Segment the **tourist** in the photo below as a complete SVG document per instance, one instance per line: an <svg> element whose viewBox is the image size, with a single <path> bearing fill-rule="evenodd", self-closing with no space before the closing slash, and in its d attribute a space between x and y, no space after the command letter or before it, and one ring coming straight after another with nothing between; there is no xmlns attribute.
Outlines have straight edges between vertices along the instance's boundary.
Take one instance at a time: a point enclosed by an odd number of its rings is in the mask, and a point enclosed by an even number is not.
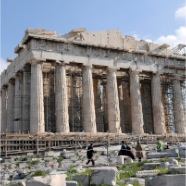
<svg viewBox="0 0 186 186"><path fill-rule="evenodd" d="M157 138L157 152L162 152L164 149L164 144L162 140L159 139L161 138Z"/></svg>
<svg viewBox="0 0 186 186"><path fill-rule="evenodd" d="M87 158L88 160L86 164L89 164L91 160L92 163L92 167L93 166L95 165L95 163L93 159L93 155L95 152L93 149L93 144L91 143L88 148L87 151Z"/></svg>
<svg viewBox="0 0 186 186"><path fill-rule="evenodd" d="M132 150L125 141L122 141L122 145L120 150L118 154L119 155L125 155L131 157L134 161L135 158L132 152Z"/></svg>
<svg viewBox="0 0 186 186"><path fill-rule="evenodd" d="M136 152L136 157L138 158L138 162L141 162L141 160L143 157L142 147L139 140L137 142L136 148L135 146Z"/></svg>

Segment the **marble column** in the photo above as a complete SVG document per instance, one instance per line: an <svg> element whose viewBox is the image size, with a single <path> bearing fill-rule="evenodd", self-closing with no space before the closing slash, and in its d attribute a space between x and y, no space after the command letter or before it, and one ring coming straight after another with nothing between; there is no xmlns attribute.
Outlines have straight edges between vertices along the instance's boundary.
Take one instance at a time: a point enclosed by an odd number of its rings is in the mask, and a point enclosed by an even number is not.
<svg viewBox="0 0 186 186"><path fill-rule="evenodd" d="M132 133L137 134L143 134L144 132L143 125L144 125L142 109L141 95L140 90L139 76L139 72L135 71L131 71L130 74L130 89L131 103L131 107L132 125Z"/></svg>
<svg viewBox="0 0 186 186"><path fill-rule="evenodd" d="M160 79L160 75L158 72L157 74L153 74L151 85L152 103L153 115L154 133L157 134L162 134L162 135L166 133L164 113L163 105L162 100L161 84Z"/></svg>
<svg viewBox="0 0 186 186"><path fill-rule="evenodd" d="M107 74L107 89L108 113L108 118L109 132L114 133L122 132L121 131L120 122L120 111L119 106L118 91L117 82L116 73L116 69L114 68L109 68Z"/></svg>
<svg viewBox="0 0 186 186"><path fill-rule="evenodd" d="M56 130L57 132L61 132L68 133L69 131L69 123L68 106L68 97L67 92L66 75L66 71L65 66L62 62L61 64L57 64L56 69L56 83L55 98L56 116Z"/></svg>
<svg viewBox="0 0 186 186"><path fill-rule="evenodd" d="M7 103L6 105L7 99L7 93L6 95L7 91L7 89L4 85L1 90L1 133L2 133L6 132L7 124Z"/></svg>
<svg viewBox="0 0 186 186"><path fill-rule="evenodd" d="M181 88L180 84L180 80L175 80L177 79L173 80L173 101L174 113L175 129L176 133L182 134L186 134L186 116L184 114L184 110L182 96Z"/></svg>
<svg viewBox="0 0 186 186"><path fill-rule="evenodd" d="M101 84L101 79L94 79L93 81L94 87L93 85L94 89L95 105L96 118L97 130L99 132L104 132L104 128L103 115L103 111L102 106L103 102L102 99Z"/></svg>
<svg viewBox="0 0 186 186"><path fill-rule="evenodd" d="M31 77L30 68L31 67L27 66L23 69L23 75L22 92L22 97L23 95L22 100L22 132L25 133L29 133L30 129L30 82L31 84L30 79Z"/></svg>
<svg viewBox="0 0 186 186"><path fill-rule="evenodd" d="M42 63L41 63L34 60L32 61L31 62L31 94L30 113L30 133L41 133L45 132L44 113L44 109L43 90L43 82L42 67Z"/></svg>
<svg viewBox="0 0 186 186"><path fill-rule="evenodd" d="M21 76L20 73L16 75L15 78L15 91L14 106L14 133L19 133L21 130L21 101L20 103L21 99L21 86L20 88L21 84L20 82L21 80L20 81Z"/></svg>
<svg viewBox="0 0 186 186"><path fill-rule="evenodd" d="M7 107L7 132L9 133L13 133L14 131L14 104L15 90L15 86L14 81L12 78L10 81L9 79L8 85L8 89L7 96L8 94Z"/></svg>
<svg viewBox="0 0 186 186"><path fill-rule="evenodd" d="M94 99L93 84L92 75L91 66L84 66L83 69L83 104L83 127L85 132L89 132L96 133L97 131L96 123L95 108Z"/></svg>
<svg viewBox="0 0 186 186"><path fill-rule="evenodd" d="M123 86L123 84L121 80L119 81L118 82L118 94L119 100L120 114L120 123L121 129L124 134L125 130L125 127L124 120L125 122L124 117L124 94L123 89L124 91Z"/></svg>

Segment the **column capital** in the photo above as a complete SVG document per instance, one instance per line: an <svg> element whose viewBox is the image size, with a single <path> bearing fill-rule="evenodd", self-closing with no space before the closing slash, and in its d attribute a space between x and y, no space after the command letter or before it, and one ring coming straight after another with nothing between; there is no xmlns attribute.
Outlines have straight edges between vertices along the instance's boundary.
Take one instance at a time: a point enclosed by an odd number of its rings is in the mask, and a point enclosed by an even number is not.
<svg viewBox="0 0 186 186"><path fill-rule="evenodd" d="M46 62L46 59L42 58L33 58L30 60L30 64L33 65L40 63Z"/></svg>
<svg viewBox="0 0 186 186"><path fill-rule="evenodd" d="M110 72L116 72L117 71L117 67L107 67L107 71Z"/></svg>
<svg viewBox="0 0 186 186"><path fill-rule="evenodd" d="M56 66L66 66L65 62L64 61L56 60L55 63Z"/></svg>
<svg viewBox="0 0 186 186"><path fill-rule="evenodd" d="M92 70L90 69L92 69L92 64L87 64L89 65L83 65L83 68L88 69Z"/></svg>
<svg viewBox="0 0 186 186"><path fill-rule="evenodd" d="M138 75L141 71L129 69L129 74L137 74Z"/></svg>

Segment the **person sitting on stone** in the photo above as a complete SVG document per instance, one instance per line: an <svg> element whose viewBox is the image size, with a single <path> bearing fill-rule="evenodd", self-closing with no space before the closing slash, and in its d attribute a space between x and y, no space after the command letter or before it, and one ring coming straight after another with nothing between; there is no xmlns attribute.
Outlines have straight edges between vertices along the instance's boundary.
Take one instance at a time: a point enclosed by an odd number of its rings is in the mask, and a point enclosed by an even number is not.
<svg viewBox="0 0 186 186"><path fill-rule="evenodd" d="M162 152L164 149L164 145L163 141L160 140L160 138L157 138L157 152Z"/></svg>
<svg viewBox="0 0 186 186"><path fill-rule="evenodd" d="M132 152L132 150L125 141L122 141L122 145L120 150L118 154L119 155L125 155L131 157L134 161L135 158Z"/></svg>
<svg viewBox="0 0 186 186"><path fill-rule="evenodd" d="M95 152L93 149L93 144L91 143L88 148L87 151L87 158L88 160L86 164L90 164L88 163L92 162L92 166L96 165L95 164L94 160L93 159L93 155Z"/></svg>

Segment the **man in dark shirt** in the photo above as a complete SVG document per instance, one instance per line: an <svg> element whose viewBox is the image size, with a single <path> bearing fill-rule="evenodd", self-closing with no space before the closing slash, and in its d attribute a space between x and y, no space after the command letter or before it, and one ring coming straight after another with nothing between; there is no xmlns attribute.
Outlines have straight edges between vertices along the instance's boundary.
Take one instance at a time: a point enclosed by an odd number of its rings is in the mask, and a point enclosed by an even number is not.
<svg viewBox="0 0 186 186"><path fill-rule="evenodd" d="M93 144L91 143L87 150L87 158L88 160L86 164L90 164L89 163L91 160L93 167L95 164L93 158L93 153L95 153L95 151L93 149Z"/></svg>
<svg viewBox="0 0 186 186"><path fill-rule="evenodd" d="M133 154L131 149L126 142L122 141L122 145L118 155L125 155L131 157L134 161L135 158Z"/></svg>

